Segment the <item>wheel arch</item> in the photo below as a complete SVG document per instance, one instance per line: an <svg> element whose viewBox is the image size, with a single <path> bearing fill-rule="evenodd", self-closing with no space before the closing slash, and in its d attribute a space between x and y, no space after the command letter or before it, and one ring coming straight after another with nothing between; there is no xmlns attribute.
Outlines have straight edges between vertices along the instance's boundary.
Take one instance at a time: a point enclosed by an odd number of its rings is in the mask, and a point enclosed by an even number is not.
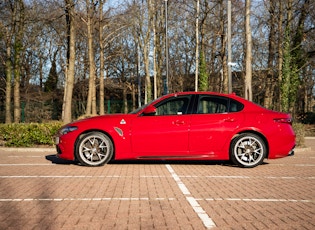
<svg viewBox="0 0 315 230"><path fill-rule="evenodd" d="M264 142L266 146L266 152L267 150L265 158L268 158L269 156L269 144L267 139L261 132L253 130L244 130L240 132L239 132L233 136L231 140L230 141L230 148L232 143L234 139L234 138L240 135L245 133L249 133L254 134L260 137ZM230 152L229 154L231 154Z"/></svg>
<svg viewBox="0 0 315 230"><path fill-rule="evenodd" d="M111 160L114 160L115 158L115 143L112 137L109 133L110 132L103 131L105 130L95 129L89 129L87 130L86 130L79 134L76 139L74 143L74 148L73 148L75 160L77 160L77 158L76 147L78 143L82 136L88 133L93 132L99 132L104 134L109 137L112 143L113 147L113 154Z"/></svg>

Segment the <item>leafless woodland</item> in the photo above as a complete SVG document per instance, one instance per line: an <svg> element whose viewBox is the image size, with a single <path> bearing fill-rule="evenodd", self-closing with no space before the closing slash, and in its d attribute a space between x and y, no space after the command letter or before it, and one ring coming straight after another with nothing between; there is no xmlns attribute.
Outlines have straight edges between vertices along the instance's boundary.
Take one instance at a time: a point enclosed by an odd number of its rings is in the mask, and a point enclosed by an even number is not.
<svg viewBox="0 0 315 230"><path fill-rule="evenodd" d="M229 85L228 70L229 65L228 46L228 0L59 0L1 0L0 5L0 123L39 122L53 120L61 120L68 122L79 117L117 112L126 113L168 92L203 90L227 93ZM315 2L310 0L232 0L231 4L231 72L232 76L231 83L232 91L243 97L247 97L246 92L252 92L251 100L268 108L292 113L296 119L305 119L306 115L314 112L315 48Z"/></svg>

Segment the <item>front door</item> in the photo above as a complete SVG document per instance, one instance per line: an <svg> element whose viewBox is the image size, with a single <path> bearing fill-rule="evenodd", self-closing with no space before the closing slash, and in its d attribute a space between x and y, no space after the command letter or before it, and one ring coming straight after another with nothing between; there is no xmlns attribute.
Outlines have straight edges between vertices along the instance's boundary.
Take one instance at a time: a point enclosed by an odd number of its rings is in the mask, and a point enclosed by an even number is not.
<svg viewBox="0 0 315 230"><path fill-rule="evenodd" d="M162 158L166 156L170 157L185 156L188 152L188 140L191 115L187 113L191 96L174 96L156 104L156 114L149 116L139 116L132 121L131 134L132 150L135 156L140 157L151 157Z"/></svg>

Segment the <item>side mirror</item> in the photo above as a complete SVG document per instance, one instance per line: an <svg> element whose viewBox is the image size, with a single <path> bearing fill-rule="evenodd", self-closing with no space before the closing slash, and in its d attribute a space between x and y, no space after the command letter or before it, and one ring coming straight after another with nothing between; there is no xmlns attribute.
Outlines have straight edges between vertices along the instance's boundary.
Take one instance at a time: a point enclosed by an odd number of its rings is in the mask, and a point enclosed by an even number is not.
<svg viewBox="0 0 315 230"><path fill-rule="evenodd" d="M150 105L146 107L143 112L143 115L148 116L157 114L156 113L156 108L154 106Z"/></svg>

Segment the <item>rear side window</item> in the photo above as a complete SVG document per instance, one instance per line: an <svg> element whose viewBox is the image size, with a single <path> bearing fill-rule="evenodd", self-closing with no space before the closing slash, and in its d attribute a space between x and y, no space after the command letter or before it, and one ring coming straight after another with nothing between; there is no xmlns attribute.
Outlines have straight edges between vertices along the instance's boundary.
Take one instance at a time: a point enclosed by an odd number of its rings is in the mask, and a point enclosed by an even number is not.
<svg viewBox="0 0 315 230"><path fill-rule="evenodd" d="M226 98L221 97L205 96L200 96L199 99L197 113L200 114L207 114L220 113L224 113L228 111L228 99Z"/></svg>
<svg viewBox="0 0 315 230"><path fill-rule="evenodd" d="M230 99L229 113L230 112L238 112L242 110L243 110L244 106L243 104L239 102L232 99Z"/></svg>
<svg viewBox="0 0 315 230"><path fill-rule="evenodd" d="M241 103L235 100L226 97L214 96L207 96L201 95L203 96L199 96L197 111L198 114L213 114L222 113L233 112L237 112L241 111L244 107L245 106Z"/></svg>

